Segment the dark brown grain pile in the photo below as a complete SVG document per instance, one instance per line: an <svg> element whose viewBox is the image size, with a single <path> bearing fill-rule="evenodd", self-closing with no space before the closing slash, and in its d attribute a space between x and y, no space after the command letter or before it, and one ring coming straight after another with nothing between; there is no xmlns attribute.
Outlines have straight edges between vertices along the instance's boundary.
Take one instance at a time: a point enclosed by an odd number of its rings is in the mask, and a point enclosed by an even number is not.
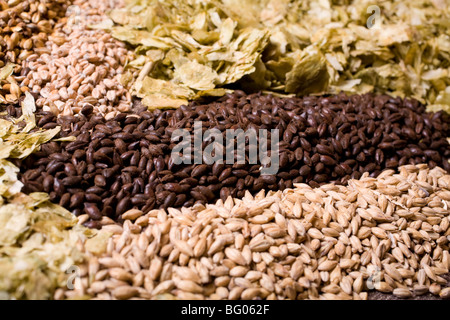
<svg viewBox="0 0 450 320"><path fill-rule="evenodd" d="M80 117L58 117L48 113L40 119L39 126L51 128L57 125L63 126L61 136L77 136L76 142L51 143L44 145L41 150L22 164L22 178L27 192L44 191L49 193L52 200L71 210L77 215L87 213L92 219L88 225L95 228L103 215L119 220L122 213L134 207L147 212L153 208L191 206L197 202L206 203L230 196L242 197L246 189L254 193L263 190L283 190L303 181L314 187L332 181L343 184L352 178L360 178L364 171L376 177L384 168L395 168L407 164L427 163L431 167L440 166L449 171L450 147L446 139L450 134L450 117L444 113L424 113L426 108L414 100L369 95L314 97L284 99L256 94L248 96L241 92L236 92L209 104L202 105L194 103L176 110L139 111L139 116L123 113L108 121L100 116L92 114L92 107L86 105ZM208 128L229 129L280 129L280 170L276 176L260 176L260 164L174 165L169 159L176 142L171 141L172 131L181 128L192 130L194 121L202 121L204 131Z"/></svg>

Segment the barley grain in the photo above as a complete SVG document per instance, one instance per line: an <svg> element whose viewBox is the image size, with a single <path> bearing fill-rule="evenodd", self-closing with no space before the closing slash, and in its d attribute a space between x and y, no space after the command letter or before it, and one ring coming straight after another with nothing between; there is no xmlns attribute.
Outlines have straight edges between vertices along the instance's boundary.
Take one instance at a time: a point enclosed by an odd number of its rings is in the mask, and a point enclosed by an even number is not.
<svg viewBox="0 0 450 320"><path fill-rule="evenodd" d="M88 293L98 296L107 293L117 298L127 296L113 293L117 288L133 286L140 287L129 297L153 298L160 294L170 293L180 299L190 297L213 299L307 298L312 299L367 299L368 278L372 269L382 271L373 275L375 288L383 292L391 292L402 299L430 292L446 296L448 292L441 288L445 281L441 276L448 272L449 255L443 240L438 241L447 231L445 213L438 212L429 218L423 212L423 198L429 203L436 200L443 191L442 182L447 175L440 169L430 169L420 166L400 167L400 174L389 172L376 179L368 177L350 181L347 187L329 185L316 189L301 185L295 189L278 192L261 193L254 197L247 194L242 200L229 198L224 202L192 208L156 210L141 215L134 222L134 215L120 227L102 226L106 230L115 230L107 253L98 259L98 266L85 274L95 277L95 286L87 289ZM408 188L393 189L408 178ZM301 208L301 214L294 215L292 210L296 207ZM418 184L418 174L427 182ZM264 216L266 221L258 220L256 213ZM428 191L422 198L419 194L421 189ZM149 267L145 270L144 256ZM318 202L314 192L323 200ZM391 205L391 214L385 213ZM261 205L263 210L252 209ZM408 201L411 207L404 209Z"/></svg>

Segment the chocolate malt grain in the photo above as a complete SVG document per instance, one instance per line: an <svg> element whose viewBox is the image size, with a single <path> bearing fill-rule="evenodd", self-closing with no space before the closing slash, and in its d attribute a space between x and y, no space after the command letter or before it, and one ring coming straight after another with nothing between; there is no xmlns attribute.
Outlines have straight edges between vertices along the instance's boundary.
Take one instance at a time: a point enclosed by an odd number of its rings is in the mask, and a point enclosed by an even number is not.
<svg viewBox="0 0 450 320"><path fill-rule="evenodd" d="M38 122L47 126L61 125L61 136L77 136L76 141L47 144L38 152L23 163L22 179L28 192L47 191L52 199L78 213L87 213L96 221L104 214L117 221L122 213L134 208L147 212L155 208L188 207L198 203L210 203L220 198L243 197L246 190L254 194L262 190L282 190L293 187L297 183L306 183L315 188L331 181L344 185L351 179L359 179L365 171L375 178L383 169L392 169L409 164L426 163L432 168L439 166L449 171L450 146L446 138L450 135L450 117L444 113L424 113L425 107L413 100L371 95L312 97L283 99L259 94L247 95L241 92L235 92L208 104L193 103L176 110L141 111L137 114L120 114L109 120L95 114L59 117L46 113ZM204 129L217 128L225 135L225 129L280 129L279 153L280 167L277 175L261 175L261 164L230 164L175 164L171 159L171 152L178 142L171 140L174 129L186 129L192 133L194 121L201 121Z"/></svg>

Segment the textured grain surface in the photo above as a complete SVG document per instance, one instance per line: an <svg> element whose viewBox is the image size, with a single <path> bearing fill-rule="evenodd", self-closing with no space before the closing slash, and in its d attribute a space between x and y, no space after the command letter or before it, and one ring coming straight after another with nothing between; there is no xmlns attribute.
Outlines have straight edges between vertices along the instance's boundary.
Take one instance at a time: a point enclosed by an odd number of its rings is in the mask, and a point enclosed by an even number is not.
<svg viewBox="0 0 450 320"><path fill-rule="evenodd" d="M121 227L105 220L104 230L115 232L108 246L108 253L101 257L91 257L90 264L97 266L99 271L88 276L96 285L65 292L67 298L86 293L97 299L159 298L202 299L394 299L393 295L367 294L371 289L404 297L423 295L429 291L446 297L449 267L448 240L449 232L450 176L440 168L430 169L425 165L400 167L399 175L392 170L385 171L376 179L363 175L360 180L351 180L347 186L327 185L314 189L304 184L297 184L295 189L267 193L261 192L254 197L247 193L242 200L229 198L224 202L220 200L214 205L197 205L192 208L153 210L136 218L135 212L127 213L130 218Z"/></svg>
<svg viewBox="0 0 450 320"><path fill-rule="evenodd" d="M89 106L94 108L95 112L112 117L119 112L129 111L131 107L131 95L119 82L120 75L123 73L125 64L133 57L124 44L114 39L107 33L101 30L89 30L89 25L101 22L106 11L124 5L122 0L103 1L99 0L84 1L76 0L67 12L67 16L59 19L54 29L53 35L46 41L41 49L28 57L23 63L23 68L28 71L20 85L30 88L32 92L39 93L40 97L35 103L45 111L50 111L57 115L61 114L66 116L80 113L83 107Z"/></svg>
<svg viewBox="0 0 450 320"><path fill-rule="evenodd" d="M122 113L108 120L95 113L93 108L84 107L79 117L56 117L48 113L37 122L44 128L62 125L62 136L76 135L77 141L45 144L42 150L23 162L21 179L27 187L26 192L44 191L50 194L51 199L78 215L88 212L92 228L104 215L117 221L126 210L136 208L146 213L155 208L189 207L197 203L212 203L220 198L224 201L229 196L241 198L248 189L253 195L262 190L282 190L293 187L294 183L305 183L315 187L331 181L344 185L350 178L360 178L364 171L375 177L384 169L406 164L426 163L432 168L437 165L449 170L450 146L446 138L450 133L450 115L423 113L425 107L412 100L370 95L356 96L339 95L335 96L282 99L260 94L248 95L238 91L209 103L194 102L176 110L140 111L137 115ZM238 154L234 152L232 161L194 164L187 162L176 164L172 152L178 145L179 140L173 138L173 131L184 128L188 134L194 135L193 123L199 122L203 129L218 129L225 141L230 129L255 130L279 130L279 153L279 171L273 175L264 175L261 170L262 160L253 161L247 158L244 164L237 163ZM360 233L372 232L378 236L385 237L386 230L363 228ZM305 194L307 200L321 203L321 195L310 192ZM261 136L245 148L262 146ZM423 200L415 200L414 206L424 206ZM398 187L406 190L409 186L403 182ZM196 144L191 141L192 151Z"/></svg>
<svg viewBox="0 0 450 320"><path fill-rule="evenodd" d="M24 92L30 89L21 83L26 78L30 71L25 65L27 60L32 56L45 51L45 43L50 39L55 26L60 19L63 18L67 8L71 4L71 0L54 0L50 1L42 0L25 0L21 1L13 0L0 2L0 69L2 69L0 80L0 105L5 103L12 104L16 104Z"/></svg>

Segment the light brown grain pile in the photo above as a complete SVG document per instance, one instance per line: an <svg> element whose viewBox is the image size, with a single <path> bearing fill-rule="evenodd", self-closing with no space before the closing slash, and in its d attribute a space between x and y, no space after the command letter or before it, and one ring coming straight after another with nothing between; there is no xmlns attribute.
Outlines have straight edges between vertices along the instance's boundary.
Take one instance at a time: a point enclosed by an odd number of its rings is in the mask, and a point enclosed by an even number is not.
<svg viewBox="0 0 450 320"><path fill-rule="evenodd" d="M34 53L39 53L45 49L45 44L53 30L57 20L64 15L65 10L69 6L71 1L61 0L0 0L0 103L17 103L19 98L23 92L27 91L28 87L20 87L20 83L26 78L27 70L22 67L22 63L30 56Z"/></svg>
<svg viewBox="0 0 450 320"><path fill-rule="evenodd" d="M119 84L118 77L124 70L124 66L132 56L123 43L113 39L110 35L100 30L90 30L89 25L97 23L104 19L105 12L113 7L121 6L121 0L103 1L88 1L76 0L68 10L65 18L59 21L52 36L46 43L45 49L28 57L23 67L31 70L21 84L29 87L31 91L40 93L41 97L36 103L38 107L42 107L44 111L51 111L56 114L71 115L79 113L85 105L92 105L97 113L104 115L110 113L109 117L113 117L119 112L129 111L131 107L131 96L125 88Z"/></svg>
<svg viewBox="0 0 450 320"><path fill-rule="evenodd" d="M60 289L55 294L56 300L87 294L96 299L166 298L195 299L366 299L368 288L391 293L404 298L431 292L445 298L450 296L449 289L440 289L447 282L441 275L448 273L450 267L449 236L450 175L440 168L430 169L425 165L400 167L398 175L392 170L384 171L376 180L365 175L359 180L351 180L347 186L325 185L314 190L303 183L283 192L261 192L253 198L248 192L242 200L229 198L211 205L180 209L154 210L144 216L140 210L131 210L123 215L126 220L123 226L115 225L104 219L104 230L116 234L110 239L106 254L100 257L92 256L88 265L82 266L81 280L76 291Z"/></svg>

